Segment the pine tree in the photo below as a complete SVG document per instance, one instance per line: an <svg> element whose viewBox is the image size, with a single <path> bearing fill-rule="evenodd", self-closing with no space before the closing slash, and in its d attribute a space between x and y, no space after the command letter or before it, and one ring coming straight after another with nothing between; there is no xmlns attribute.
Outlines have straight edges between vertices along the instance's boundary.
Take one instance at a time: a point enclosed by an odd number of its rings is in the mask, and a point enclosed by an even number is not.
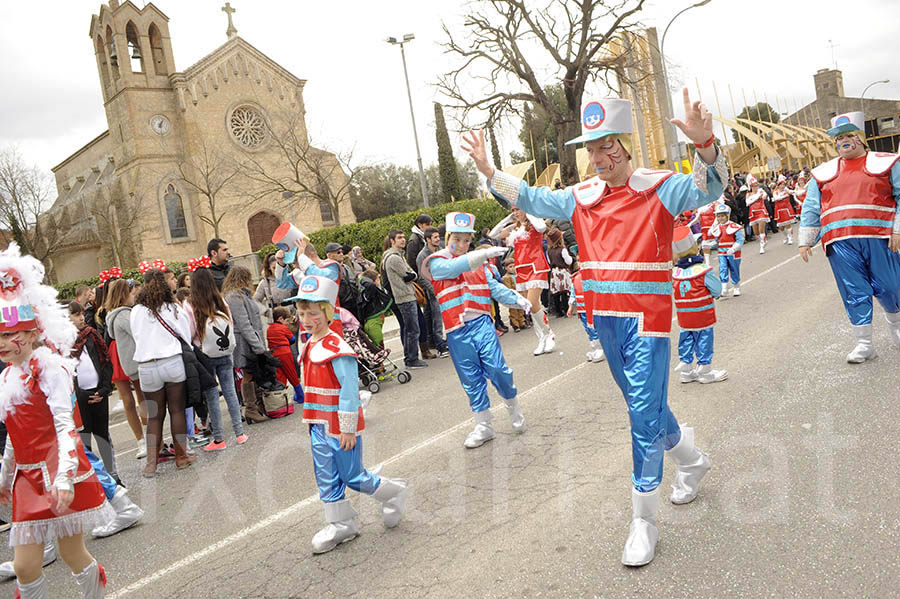
<svg viewBox="0 0 900 599"><path fill-rule="evenodd" d="M489 139L491 146L491 153L495 169L502 170L502 162L498 143L497 143L493 125L492 123L488 128Z"/></svg>
<svg viewBox="0 0 900 599"><path fill-rule="evenodd" d="M439 103L434 103L435 116L436 138L438 149L438 161L440 173L441 189L441 202L448 202L452 199L462 199L456 161L453 155L449 137L443 114L442 107Z"/></svg>

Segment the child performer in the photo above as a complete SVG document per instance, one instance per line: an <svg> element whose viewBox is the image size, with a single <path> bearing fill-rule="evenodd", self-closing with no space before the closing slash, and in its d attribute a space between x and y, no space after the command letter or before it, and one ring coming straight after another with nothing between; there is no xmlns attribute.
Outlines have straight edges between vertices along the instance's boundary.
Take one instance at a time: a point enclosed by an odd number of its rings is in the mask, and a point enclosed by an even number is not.
<svg viewBox="0 0 900 599"><path fill-rule="evenodd" d="M792 226L796 219L795 214L790 201L790 195L784 175L779 175L773 193L774 206L776 222L780 231L787 233L783 243L789 245L793 244Z"/></svg>
<svg viewBox="0 0 900 599"><path fill-rule="evenodd" d="M407 488L405 481L382 477L365 469L362 463L362 432L364 428L364 419L361 408L356 357L349 345L329 327L334 320L334 305L337 300L338 284L330 278L318 275L307 275L300 280L298 295L289 299L296 302L299 317L304 329L311 336L300 351L306 400L303 406L303 421L309 425L314 470L321 500L325 503L326 526L312 538L313 553L325 553L359 535L357 514L345 496L346 487L370 495L382 503L383 522L387 528L397 527L404 513Z"/></svg>
<svg viewBox="0 0 900 599"><path fill-rule="evenodd" d="M293 401L302 404L305 400L290 345L295 342L296 336L289 326L292 321L292 315L290 309L284 306L277 306L272 313L274 322L268 328L266 334L269 349L280 364L277 374L277 379L284 384L289 384L295 389Z"/></svg>
<svg viewBox="0 0 900 599"><path fill-rule="evenodd" d="M715 221L714 204L709 204L699 208L696 212L695 218L699 220L701 228L701 236L704 259L704 263L709 264L712 243L710 242L709 231L712 225ZM723 201L722 197L719 201Z"/></svg>
<svg viewBox="0 0 900 599"><path fill-rule="evenodd" d="M713 326L716 321L714 298L719 297L722 287L712 268L704 264L693 235L685 226L674 230L673 251L675 262L673 273L674 300L678 322L681 329L678 348L680 361L675 371L680 373L681 383L699 382L704 384L718 382L727 379L727 370L712 370L711 364L714 344ZM693 365L695 353L697 358L697 369Z"/></svg>
<svg viewBox="0 0 900 599"><path fill-rule="evenodd" d="M535 356L553 352L556 346L556 338L550 327L549 322L540 300L542 289L549 289L548 273L550 269L543 247L543 233L547 228L543 220L526 214L520 209L513 207L510 214L493 228L489 234L492 239L505 240L507 246L514 248L516 283L516 290L527 297L531 305L531 311L535 332L539 341L537 348L532 352Z"/></svg>
<svg viewBox="0 0 900 599"><path fill-rule="evenodd" d="M766 246L766 226L770 219L765 203L767 195L765 191L759 185L758 181L752 174L748 174L746 181L750 188L745 198L746 204L749 210L749 222L755 235L758 237L760 246L759 254L764 254Z"/></svg>
<svg viewBox="0 0 900 599"><path fill-rule="evenodd" d="M509 319L515 333L527 327L525 312L518 308L509 307ZM503 284L510 289L515 289L515 280L512 272L514 272L514 256L508 256L504 263L506 269L506 273L502 278Z"/></svg>
<svg viewBox="0 0 900 599"><path fill-rule="evenodd" d="M741 250L745 239L743 228L738 224L730 220L731 208L726 204L722 202L716 204L715 209L716 221L710 229L710 237L714 247L718 247L719 272L720 280L724 288L721 295L721 299L728 299L732 293L735 297L741 296L740 281Z"/></svg>
<svg viewBox="0 0 900 599"><path fill-rule="evenodd" d="M467 252L475 231L473 214L453 212L446 214L447 247L426 258L422 265L422 275L434 281L435 293L439 300L451 358L474 413L476 427L467 437L464 444L466 448L477 448L494 437L486 379L491 381L506 403L513 429L517 432L524 432L526 424L518 399L512 371L507 365L491 320L492 297L505 305L518 307L526 311L531 309L530 301L497 281L488 271L486 262L505 253L505 248L494 247Z"/></svg>
<svg viewBox="0 0 900 599"><path fill-rule="evenodd" d="M568 316L571 317L577 313L589 340L591 351L586 352L586 357L589 362L601 362L605 360L605 356L599 340L599 335L594 327L588 326L584 301L583 283L580 269L572 277L572 292L570 296L569 303Z"/></svg>
<svg viewBox="0 0 900 599"><path fill-rule="evenodd" d="M45 540L57 538L61 556L72 572L85 598L102 598L105 593L106 576L102 568L85 548L83 532L115 518L115 512L106 500L103 489L86 455L73 421L72 378L75 362L68 357L76 338L76 331L63 307L56 302L56 290L42 284L44 267L31 256L20 256L18 247L13 244L0 255L0 301L3 317L0 327L0 359L10 364L0 376L0 420L5 421L9 436L0 470L0 503L12 503L13 520L9 541L14 550L14 560L19 596L23 599L48 597L42 566ZM39 340L43 347L33 349Z"/></svg>

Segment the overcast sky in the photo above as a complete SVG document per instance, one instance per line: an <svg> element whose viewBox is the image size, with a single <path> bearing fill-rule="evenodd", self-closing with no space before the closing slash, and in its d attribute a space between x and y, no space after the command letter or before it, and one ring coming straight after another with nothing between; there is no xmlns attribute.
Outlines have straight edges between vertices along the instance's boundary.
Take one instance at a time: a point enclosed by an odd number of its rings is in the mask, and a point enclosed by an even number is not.
<svg viewBox="0 0 900 599"><path fill-rule="evenodd" d="M441 20L457 30L468 3L450 0L324 1L270 0L232 1L237 34L306 82L305 95L309 127L319 144L335 148L355 146L358 155L376 163L384 161L415 165L415 152L399 48L385 43L384 38L412 32L417 38L407 46L407 59L424 164L436 161L432 102L442 98L432 84L452 63L442 50ZM697 78L710 109L717 113L711 83L717 84L724 115L733 115L726 87L731 83L738 112L743 105L742 88L752 104L754 91L761 102L765 93L773 106L778 93L782 110L790 111L814 99L813 72L834 65L828 40L833 40L835 61L843 72L846 95L855 97L872 81L890 78L892 83L873 87L866 97L900 98L897 48L900 0L815 1L807 0L712 0L709 5L684 13L670 29L666 45L668 59L679 66L677 74L695 94ZM96 0L48 0L41 2L3 2L0 13L0 76L5 88L0 95L0 147L16 145L28 161L48 170L107 128L92 45L88 33L91 15L100 11ZM156 0L155 5L168 16L176 67L181 72L226 41L226 19L221 0ZM640 21L661 28L692 0L649 0ZM517 148L513 126L502 132L504 153ZM527 0L541 6L546 0Z"/></svg>

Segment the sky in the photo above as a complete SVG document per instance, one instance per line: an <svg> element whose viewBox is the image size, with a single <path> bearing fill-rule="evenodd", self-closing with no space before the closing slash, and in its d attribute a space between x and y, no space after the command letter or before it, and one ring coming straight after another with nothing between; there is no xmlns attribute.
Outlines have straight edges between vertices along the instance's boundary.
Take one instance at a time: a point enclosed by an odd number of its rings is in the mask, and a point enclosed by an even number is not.
<svg viewBox="0 0 900 599"><path fill-rule="evenodd" d="M384 42L386 37L415 33L415 40L405 46L423 163L436 162L433 102L444 100L434 83L457 63L442 50L442 23L458 32L469 3L462 0L303 1L293 0L233 0L234 22L240 36L307 83L304 92L309 130L318 145L339 151L354 148L356 158L371 163L391 162L415 166L416 155L399 47ZM708 5L685 12L670 26L665 49L668 60L677 66L669 77L688 86L693 96L698 86L711 111L718 114L711 82L717 85L723 115L734 116L727 90L731 84L737 111L743 106L742 90L751 104L754 94L788 113L814 99L813 75L817 69L838 67L843 71L846 96L858 96L868 83L887 78L892 82L871 87L866 97L900 98L900 79L895 52L900 11L898 0L857 0L851 4L834 0L711 0ZM107 128L89 28L91 18L102 6L97 0L47 0L40 2L0 2L0 78L5 84L0 97L0 148L15 146L27 162L47 171ZM181 72L225 42L227 22L222 0L155 0L154 4L168 16L176 67ZM641 23L661 29L691 0L648 0L638 17ZM499 132L503 154L520 149L512 123ZM457 134L450 134L458 158L464 159ZM587 92L603 98L609 92L596 86ZM540 7L550 0L527 0ZM145 0L132 0L141 8Z"/></svg>

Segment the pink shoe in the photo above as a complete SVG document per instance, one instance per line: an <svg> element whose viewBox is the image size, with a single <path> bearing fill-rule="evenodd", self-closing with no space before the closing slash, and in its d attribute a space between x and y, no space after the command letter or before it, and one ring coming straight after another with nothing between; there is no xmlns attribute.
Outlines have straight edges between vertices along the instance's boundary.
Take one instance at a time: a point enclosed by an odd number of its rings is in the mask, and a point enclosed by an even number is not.
<svg viewBox="0 0 900 599"><path fill-rule="evenodd" d="M226 449L226 444L224 440L217 442L214 441L203 447L204 451L209 452L216 451L220 451Z"/></svg>
<svg viewBox="0 0 900 599"><path fill-rule="evenodd" d="M238 445L242 445L246 443L248 441L249 437L245 434L240 434L242 435L237 436L236 441Z"/></svg>

